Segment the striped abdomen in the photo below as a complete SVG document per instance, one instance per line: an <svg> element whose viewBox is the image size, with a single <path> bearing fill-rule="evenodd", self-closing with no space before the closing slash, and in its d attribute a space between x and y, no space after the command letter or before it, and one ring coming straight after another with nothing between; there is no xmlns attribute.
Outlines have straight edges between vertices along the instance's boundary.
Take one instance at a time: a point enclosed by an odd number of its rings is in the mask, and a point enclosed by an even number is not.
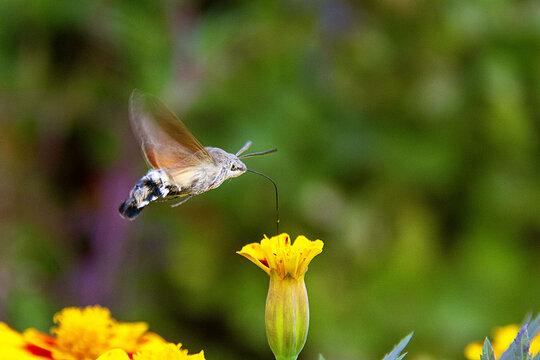
<svg viewBox="0 0 540 360"><path fill-rule="evenodd" d="M161 197L165 199L166 197L173 198L179 195L183 195L180 189L171 183L167 174L161 170L151 170L144 176L143 176L130 192L130 197L120 205L119 210L120 214L125 218L132 219L136 217L145 206Z"/></svg>

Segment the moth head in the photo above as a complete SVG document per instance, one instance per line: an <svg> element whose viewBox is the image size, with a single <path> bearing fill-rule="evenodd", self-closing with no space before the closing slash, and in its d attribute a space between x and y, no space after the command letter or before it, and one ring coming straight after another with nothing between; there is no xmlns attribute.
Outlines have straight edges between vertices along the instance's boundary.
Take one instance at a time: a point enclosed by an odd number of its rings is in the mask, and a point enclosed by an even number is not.
<svg viewBox="0 0 540 360"><path fill-rule="evenodd" d="M239 159L235 158L231 160L228 170L232 178L240 175L246 172L247 168L245 164Z"/></svg>

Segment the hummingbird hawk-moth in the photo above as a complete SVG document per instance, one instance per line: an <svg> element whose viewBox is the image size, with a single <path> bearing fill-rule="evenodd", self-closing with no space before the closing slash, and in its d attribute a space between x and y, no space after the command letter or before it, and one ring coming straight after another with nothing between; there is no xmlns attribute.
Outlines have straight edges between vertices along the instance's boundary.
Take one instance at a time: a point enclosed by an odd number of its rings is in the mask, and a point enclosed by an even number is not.
<svg viewBox="0 0 540 360"><path fill-rule="evenodd" d="M250 140L234 155L216 147L205 147L196 139L179 118L174 115L161 101L150 95L134 90L129 101L129 113L130 121L134 131L140 142L145 159L152 168L138 182L130 192L129 198L122 203L119 208L120 216L132 220L150 203L157 200L171 200L183 197L187 197L173 207L179 205L195 196L218 187L227 179L240 176L247 171L253 172L261 175L273 182L270 178L261 173L248 169L241 159L252 156L262 155L275 152L276 149L261 152L242 155L251 145ZM277 188L274 182L276 189L276 207L277 205Z"/></svg>

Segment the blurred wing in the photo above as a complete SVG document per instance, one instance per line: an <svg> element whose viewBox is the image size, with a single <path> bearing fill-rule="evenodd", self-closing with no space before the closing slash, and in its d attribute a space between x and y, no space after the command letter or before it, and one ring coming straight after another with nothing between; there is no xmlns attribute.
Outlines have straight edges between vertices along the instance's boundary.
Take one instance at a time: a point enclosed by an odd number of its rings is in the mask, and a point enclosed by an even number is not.
<svg viewBox="0 0 540 360"><path fill-rule="evenodd" d="M167 173L171 178L176 186L177 186L182 190L184 190L192 187L193 184L197 183L200 178L203 171L201 166L187 165L183 164L180 166L175 166L165 169Z"/></svg>
<svg viewBox="0 0 540 360"><path fill-rule="evenodd" d="M142 149L148 163L156 169L174 166L192 166L206 162L213 163L213 158L203 146L191 133L187 128L161 101L154 97L143 93L138 90L134 90L129 100L130 119L135 132L141 143Z"/></svg>

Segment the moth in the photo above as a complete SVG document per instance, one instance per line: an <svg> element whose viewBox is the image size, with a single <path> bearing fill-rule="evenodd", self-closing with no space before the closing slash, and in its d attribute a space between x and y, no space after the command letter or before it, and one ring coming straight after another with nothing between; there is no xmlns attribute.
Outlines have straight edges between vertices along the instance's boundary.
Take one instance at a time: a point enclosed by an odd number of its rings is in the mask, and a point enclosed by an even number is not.
<svg viewBox="0 0 540 360"><path fill-rule="evenodd" d="M250 140L235 154L229 153L220 148L214 147L205 147L196 139L179 118L174 115L161 101L151 95L145 94L138 90L134 90L130 97L129 104L129 110L130 120L133 130L140 142L144 156L151 168L138 182L129 193L129 198L122 203L119 208L120 216L132 220L147 206L152 202L159 200L167 201L186 197L182 201L172 206L177 206L184 203L193 197L218 187L227 179L237 177L248 171L259 174L273 181L264 174L248 169L241 159L253 156L263 155L278 151L274 149L262 152L241 155L252 145Z"/></svg>

